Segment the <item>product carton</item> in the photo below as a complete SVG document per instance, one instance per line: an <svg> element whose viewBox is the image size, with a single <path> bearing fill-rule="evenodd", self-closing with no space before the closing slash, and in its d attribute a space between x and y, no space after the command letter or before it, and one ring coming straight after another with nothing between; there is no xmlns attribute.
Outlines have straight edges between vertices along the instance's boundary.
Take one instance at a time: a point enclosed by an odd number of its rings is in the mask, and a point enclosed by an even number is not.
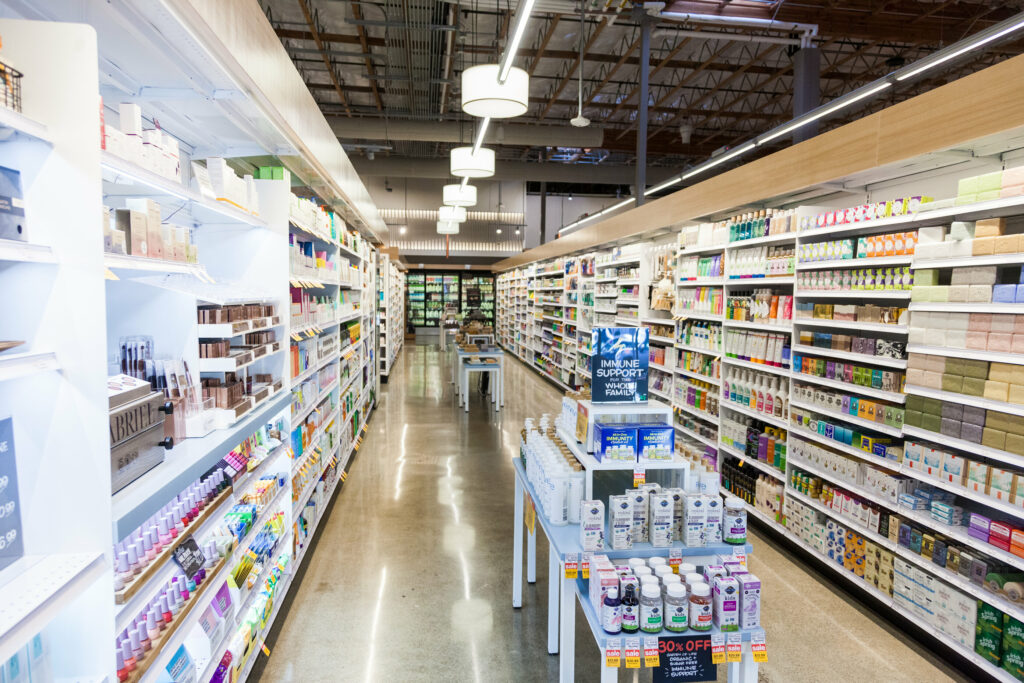
<svg viewBox="0 0 1024 683"><path fill-rule="evenodd" d="M628 495L611 495L609 499L609 517L608 521L609 527L608 537L610 540L612 549L619 550L632 549L633 508L632 497Z"/></svg>
<svg viewBox="0 0 1024 683"><path fill-rule="evenodd" d="M583 500L580 506L580 542L584 551L594 551L604 549L605 506L601 500Z"/></svg>
<svg viewBox="0 0 1024 683"><path fill-rule="evenodd" d="M683 530L685 491L680 488L667 488L662 490L663 494L671 495L673 500L673 530L672 532L674 541L683 539Z"/></svg>
<svg viewBox="0 0 1024 683"><path fill-rule="evenodd" d="M719 495L707 495L706 500L705 545L718 544L722 542L722 525L724 514L724 507L722 499Z"/></svg>
<svg viewBox="0 0 1024 683"><path fill-rule="evenodd" d="M684 498L684 506L683 533L680 539L687 547L704 547L705 527L707 518L705 501L705 497L699 494L687 492Z"/></svg>
<svg viewBox="0 0 1024 683"><path fill-rule="evenodd" d="M674 525L674 509L675 505L672 493L652 493L649 500L650 518L649 522L650 530L650 543L655 547L667 547L671 545L674 537L673 531Z"/></svg>
<svg viewBox="0 0 1024 683"><path fill-rule="evenodd" d="M744 630L760 627L761 597L761 582L754 574L743 574L735 577L739 587L740 608L739 613L739 629Z"/></svg>
<svg viewBox="0 0 1024 683"><path fill-rule="evenodd" d="M719 576L714 579L712 587L713 601L713 622L723 632L739 630L740 614L740 597L739 592L740 588L737 579L726 576Z"/></svg>
<svg viewBox="0 0 1024 683"><path fill-rule="evenodd" d="M650 488L642 487L628 494L632 503L633 519L633 523L631 531L631 543L637 543L646 542L650 536L649 525L649 506Z"/></svg>
<svg viewBox="0 0 1024 683"><path fill-rule="evenodd" d="M116 228L124 234L126 242L127 253L132 256L149 257L148 238L148 217L146 213L127 209L116 209L114 214Z"/></svg>
<svg viewBox="0 0 1024 683"><path fill-rule="evenodd" d="M599 421L594 423L594 456L598 461L609 460L616 460L623 461L636 460L637 452L637 428L632 425L611 423Z"/></svg>

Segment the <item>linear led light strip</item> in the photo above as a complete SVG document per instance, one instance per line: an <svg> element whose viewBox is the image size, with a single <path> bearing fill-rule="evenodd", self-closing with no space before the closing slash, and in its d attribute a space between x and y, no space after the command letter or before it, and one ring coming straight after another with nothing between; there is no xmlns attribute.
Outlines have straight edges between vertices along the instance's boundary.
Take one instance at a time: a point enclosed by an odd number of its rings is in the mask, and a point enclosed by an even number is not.
<svg viewBox="0 0 1024 683"><path fill-rule="evenodd" d="M822 107L817 108L790 122L746 143L723 155L710 159L686 172L645 190L644 197L668 188L743 154L750 150L794 131L804 126L881 92L893 86L895 82L902 82L948 61L1024 28L1024 12L969 38L936 52L931 56L907 66L875 82L853 91ZM629 199L563 227L559 233L572 229L634 201Z"/></svg>

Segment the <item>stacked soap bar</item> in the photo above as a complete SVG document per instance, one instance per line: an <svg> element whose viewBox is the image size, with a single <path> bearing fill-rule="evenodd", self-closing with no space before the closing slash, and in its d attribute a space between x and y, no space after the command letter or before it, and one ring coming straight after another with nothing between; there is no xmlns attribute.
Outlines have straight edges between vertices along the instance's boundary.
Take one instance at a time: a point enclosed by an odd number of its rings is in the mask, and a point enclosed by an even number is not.
<svg viewBox="0 0 1024 683"><path fill-rule="evenodd" d="M1024 366L1011 364L911 353L908 359L908 384L997 401L1024 405Z"/></svg>
<svg viewBox="0 0 1024 683"><path fill-rule="evenodd" d="M947 231L945 226L928 227L919 229L915 254L917 259L921 260L945 258L962 258L973 256L1003 254L1014 254L1024 252L1024 234L1007 234L1007 223L1005 218L994 218L970 222L953 222Z"/></svg>
<svg viewBox="0 0 1024 683"><path fill-rule="evenodd" d="M872 305L840 304L831 304L808 302L797 302L796 307L796 317L843 321L850 321L898 325L905 324L907 309L900 307L887 307Z"/></svg>
<svg viewBox="0 0 1024 683"><path fill-rule="evenodd" d="M876 291L891 291L910 290L914 285L914 276L910 267L894 267L892 268L864 268L860 269L803 271L798 275L797 284L798 289L805 290L840 291L861 291L865 290Z"/></svg>
<svg viewBox="0 0 1024 683"><path fill-rule="evenodd" d="M907 395L904 421L906 425L1018 455L1024 455L1024 419L1004 413L915 395Z"/></svg>
<svg viewBox="0 0 1024 683"><path fill-rule="evenodd" d="M908 439L905 443L903 464L906 468L943 483L969 492L989 497L994 501L1009 503L1024 508L1024 475L1021 471L992 464L947 450L930 444Z"/></svg>
<svg viewBox="0 0 1024 683"><path fill-rule="evenodd" d="M897 442L890 438L866 433L869 431L859 427L843 424L837 419L818 415L814 410L793 406L790 410L792 423L817 434L823 437L885 459L898 460L903 449Z"/></svg>
<svg viewBox="0 0 1024 683"><path fill-rule="evenodd" d="M941 283L944 279L938 270L931 269L917 270L914 275L914 285L911 296L912 301L919 302L992 303L1024 303L1024 269L1017 267L999 269L995 266L955 267L950 271L949 284Z"/></svg>
<svg viewBox="0 0 1024 683"><path fill-rule="evenodd" d="M959 205L1015 196L1024 194L1024 166L1012 168L965 178L959 181L956 202Z"/></svg>
<svg viewBox="0 0 1024 683"><path fill-rule="evenodd" d="M904 416L904 407L871 400L811 385L800 383L798 379L793 386L792 399L838 413L896 428L902 428Z"/></svg>
<svg viewBox="0 0 1024 683"><path fill-rule="evenodd" d="M812 357L801 354L794 354L792 367L794 372L857 385L889 392L902 392L904 382L904 375L901 371L872 368L853 363L834 361Z"/></svg>
<svg viewBox="0 0 1024 683"><path fill-rule="evenodd" d="M885 358L902 359L906 354L906 343L887 339L801 330L799 334L799 345L812 346L826 350L850 352Z"/></svg>
<svg viewBox="0 0 1024 683"><path fill-rule="evenodd" d="M985 350L999 352L1024 353L1024 315L914 311L911 316L911 324L908 337L909 343L950 348Z"/></svg>

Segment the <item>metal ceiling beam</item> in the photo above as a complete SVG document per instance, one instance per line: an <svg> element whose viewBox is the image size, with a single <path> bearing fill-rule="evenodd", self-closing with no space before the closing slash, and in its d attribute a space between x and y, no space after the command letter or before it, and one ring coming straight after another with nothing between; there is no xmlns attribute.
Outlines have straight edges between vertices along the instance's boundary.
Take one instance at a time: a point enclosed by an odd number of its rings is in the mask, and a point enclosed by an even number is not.
<svg viewBox="0 0 1024 683"><path fill-rule="evenodd" d="M575 59L562 80L552 93L548 102L544 107L538 116L538 120L543 120L552 107L554 102L564 89L575 73L576 69L580 67L580 56L576 55ZM608 25L608 21L604 21L593 30L584 47L584 53L588 52L594 42Z"/></svg>
<svg viewBox="0 0 1024 683"><path fill-rule="evenodd" d="M378 112L383 110L383 101L376 84L376 76L372 59L370 55L370 49L368 46L366 32L361 24L357 24L357 32L359 37L361 49L364 54L365 65L370 76L370 85L376 104ZM354 18L358 20L362 17L360 3L356 0L351 0L352 13Z"/></svg>
<svg viewBox="0 0 1024 683"><path fill-rule="evenodd" d="M343 90L326 51L323 40L315 23L313 17L306 0L297 0L300 6L313 39L317 47L320 51L325 65L328 71L336 93L337 93L345 109L348 116L351 116L351 112L347 98Z"/></svg>
<svg viewBox="0 0 1024 683"><path fill-rule="evenodd" d="M328 121L337 137L346 140L362 139L375 140L463 143L469 144L469 140L464 135L468 130L460 123L455 121L446 122L347 118L328 115ZM494 121L488 128L485 144L601 148L604 143L604 131L598 127L578 128L568 128L561 126Z"/></svg>
<svg viewBox="0 0 1024 683"><path fill-rule="evenodd" d="M495 168L495 175L486 180L520 180L592 184L627 185L633 183L633 168L629 166L610 166L587 164L538 163L527 161L507 161L497 160ZM450 178L450 165L447 159L425 159L401 157L386 157L379 155L371 161L365 158L353 157L352 161L360 177L384 177L431 178L443 181ZM660 182L679 171L674 168L653 167L648 169L649 183Z"/></svg>
<svg viewBox="0 0 1024 683"><path fill-rule="evenodd" d="M549 42L553 36L561 18L562 14L553 14L550 19L550 23L537 48L533 50L534 54L533 59L528 70L528 74L532 76L535 70L543 56ZM520 49L520 54L525 55L525 51Z"/></svg>
<svg viewBox="0 0 1024 683"><path fill-rule="evenodd" d="M591 104L604 87L616 73L626 62L628 58L642 42L640 37L631 44L627 50L607 73L601 82L592 89L590 95L583 104L584 111Z"/></svg>
<svg viewBox="0 0 1024 683"><path fill-rule="evenodd" d="M686 45L690 42L691 38L685 38L679 41L665 57L659 61L649 73L649 77L652 77L673 60L671 59ZM604 118L607 123L621 108L625 107L639 90L639 85L620 101L609 115ZM635 61L639 66L640 60L639 58Z"/></svg>

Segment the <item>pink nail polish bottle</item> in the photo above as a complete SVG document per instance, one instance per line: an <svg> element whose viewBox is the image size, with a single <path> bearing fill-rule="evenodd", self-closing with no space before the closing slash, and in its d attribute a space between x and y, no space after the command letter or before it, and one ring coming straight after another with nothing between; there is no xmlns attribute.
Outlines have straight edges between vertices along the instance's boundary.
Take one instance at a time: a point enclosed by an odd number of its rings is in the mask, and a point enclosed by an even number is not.
<svg viewBox="0 0 1024 683"><path fill-rule="evenodd" d="M132 581L134 574L131 569L126 550L118 553L117 569L115 576L115 589L119 590ZM116 586L120 582L120 589Z"/></svg>
<svg viewBox="0 0 1024 683"><path fill-rule="evenodd" d="M161 615L165 626L171 622L173 615L168 603L168 599L166 594L160 596L160 605Z"/></svg>
<svg viewBox="0 0 1024 683"><path fill-rule="evenodd" d="M165 515L160 517L157 526L158 534L161 544L165 546L169 544L172 539L171 533L168 528L168 519Z"/></svg>
<svg viewBox="0 0 1024 683"><path fill-rule="evenodd" d="M151 541L150 537L147 533L142 536L141 542L144 555L145 564L148 564L154 560L157 553Z"/></svg>
<svg viewBox="0 0 1024 683"><path fill-rule="evenodd" d="M151 643L158 638L161 630L158 624L155 610L150 610L147 617L147 623L146 627L148 636Z"/></svg>
<svg viewBox="0 0 1024 683"><path fill-rule="evenodd" d="M136 546L134 544L127 546L126 552L129 566L133 576L137 576L141 571L141 565L140 565L137 553Z"/></svg>
<svg viewBox="0 0 1024 683"><path fill-rule="evenodd" d="M145 651L142 645L138 630L136 629L129 630L129 641L133 657L134 657L137 663L144 658Z"/></svg>

